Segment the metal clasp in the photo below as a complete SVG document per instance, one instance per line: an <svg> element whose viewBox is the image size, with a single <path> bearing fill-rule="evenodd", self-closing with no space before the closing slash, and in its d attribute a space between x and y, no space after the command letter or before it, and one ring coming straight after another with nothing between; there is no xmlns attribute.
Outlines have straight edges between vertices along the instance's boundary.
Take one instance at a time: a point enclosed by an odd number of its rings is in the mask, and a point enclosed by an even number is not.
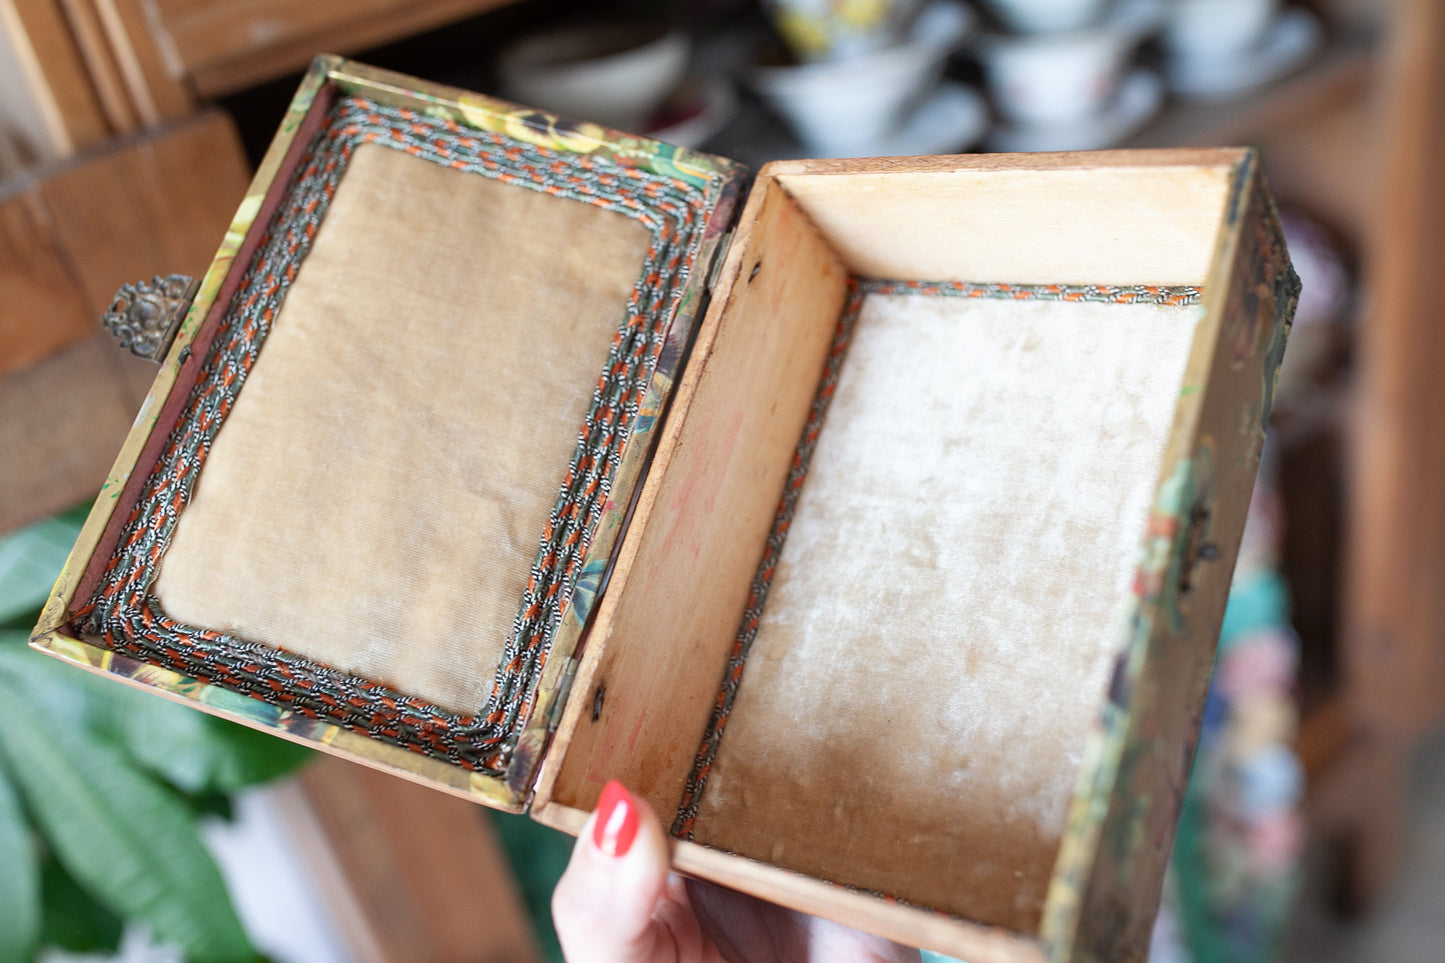
<svg viewBox="0 0 1445 963"><path fill-rule="evenodd" d="M199 280L184 275L175 274L124 285L118 290L110 309L102 318L102 324L117 340L121 348L129 349L134 355L160 364L166 356L182 321L189 309L199 288Z"/></svg>
<svg viewBox="0 0 1445 963"><path fill-rule="evenodd" d="M1220 554L1218 546L1215 542L1208 540L1212 510L1202 503L1197 505L1191 510L1188 520L1189 529L1186 533L1182 557L1178 587L1179 594L1183 595L1191 592L1196 573L1201 563L1218 559Z"/></svg>

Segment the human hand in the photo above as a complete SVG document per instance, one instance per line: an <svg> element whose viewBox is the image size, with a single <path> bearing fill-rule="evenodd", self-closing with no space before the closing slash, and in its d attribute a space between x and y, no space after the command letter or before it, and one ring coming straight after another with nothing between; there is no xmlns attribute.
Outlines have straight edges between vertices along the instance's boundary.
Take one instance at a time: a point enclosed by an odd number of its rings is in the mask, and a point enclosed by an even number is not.
<svg viewBox="0 0 1445 963"><path fill-rule="evenodd" d="M567 868L553 893L552 908L555 926L568 963L875 963L919 963L918 951L714 885L669 875L668 843L653 809L614 780L605 786L597 808L582 829Z"/></svg>

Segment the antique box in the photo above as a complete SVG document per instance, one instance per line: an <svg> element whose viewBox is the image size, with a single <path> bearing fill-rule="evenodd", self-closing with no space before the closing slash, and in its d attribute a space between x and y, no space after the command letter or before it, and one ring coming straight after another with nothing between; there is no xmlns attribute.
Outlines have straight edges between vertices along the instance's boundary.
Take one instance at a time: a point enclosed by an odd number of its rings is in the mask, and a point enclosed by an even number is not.
<svg viewBox="0 0 1445 963"><path fill-rule="evenodd" d="M160 319L161 371L33 637L39 649L218 714L576 833L608 778L623 779L671 824L679 870L967 960L1127 960L1143 955L1189 767L1222 612L1297 289L1256 157L1246 149L782 162L763 167L751 185L734 163L324 57L306 78L211 269L197 286L165 281L116 302L120 323Z"/></svg>

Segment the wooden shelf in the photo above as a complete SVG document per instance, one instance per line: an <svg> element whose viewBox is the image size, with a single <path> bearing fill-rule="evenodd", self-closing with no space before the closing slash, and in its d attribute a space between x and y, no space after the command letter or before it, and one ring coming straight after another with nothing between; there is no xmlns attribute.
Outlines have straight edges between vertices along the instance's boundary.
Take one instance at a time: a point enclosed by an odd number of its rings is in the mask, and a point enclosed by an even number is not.
<svg viewBox="0 0 1445 963"><path fill-rule="evenodd" d="M1336 697L1315 707L1313 711L1307 712L1301 721L1296 742L1300 760L1312 786L1318 785L1318 778L1332 762L1341 756L1350 739L1351 731L1349 711L1340 698Z"/></svg>
<svg viewBox="0 0 1445 963"><path fill-rule="evenodd" d="M1362 95L1372 81L1379 45L1377 37L1353 35L1331 39L1315 59L1295 74L1267 88L1226 102L1210 103L1173 102L1159 117L1127 142L1126 147L1175 147L1250 143L1283 126L1291 126L1300 120Z"/></svg>
<svg viewBox="0 0 1445 963"><path fill-rule="evenodd" d="M208 0L191 11L179 3L162 4L160 9L180 8L174 20L161 22L199 96L206 98L220 97L304 69L318 51L350 55L371 47L434 29L506 5L514 0L430 0L424 4L403 0L316 0L300 5L290 0Z"/></svg>

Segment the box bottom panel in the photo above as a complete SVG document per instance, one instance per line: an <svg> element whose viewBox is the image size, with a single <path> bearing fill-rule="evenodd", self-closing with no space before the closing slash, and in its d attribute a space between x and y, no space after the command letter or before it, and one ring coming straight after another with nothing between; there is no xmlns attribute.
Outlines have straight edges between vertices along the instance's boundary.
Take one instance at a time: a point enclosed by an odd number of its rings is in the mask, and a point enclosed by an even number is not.
<svg viewBox="0 0 1445 963"><path fill-rule="evenodd" d="M1202 315L1195 289L1117 288L856 282L833 364L826 375L741 628L728 678L673 830L681 837L821 878L1018 932L1036 931L1087 736L1107 695L1111 666L1123 640L1123 614L1197 324Z"/></svg>

